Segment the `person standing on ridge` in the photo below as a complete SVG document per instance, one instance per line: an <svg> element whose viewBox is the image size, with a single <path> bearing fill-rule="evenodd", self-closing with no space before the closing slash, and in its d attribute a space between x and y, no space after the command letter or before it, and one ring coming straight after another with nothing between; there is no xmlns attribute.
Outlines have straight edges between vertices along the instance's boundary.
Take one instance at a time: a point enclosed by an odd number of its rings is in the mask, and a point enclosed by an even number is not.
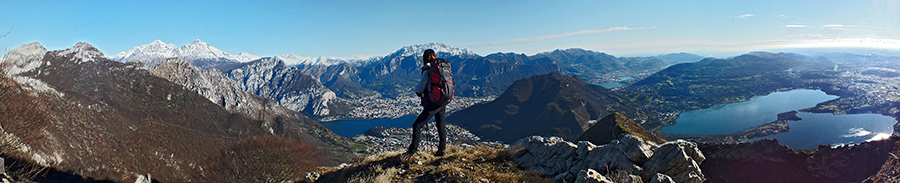
<svg viewBox="0 0 900 183"><path fill-rule="evenodd" d="M453 88L454 84L451 69L450 63L443 59L437 58L435 51L430 49L424 51L422 59L423 59L422 76L420 81L416 88L416 95L422 99L421 104L424 108L423 110L412 125L413 130L411 143L406 154L411 155L415 154L418 150L418 148L421 138L422 129L429 120L434 116L439 137L439 143L437 151L434 156L443 156L447 145L447 133L445 119L446 106L453 97L454 92Z"/></svg>

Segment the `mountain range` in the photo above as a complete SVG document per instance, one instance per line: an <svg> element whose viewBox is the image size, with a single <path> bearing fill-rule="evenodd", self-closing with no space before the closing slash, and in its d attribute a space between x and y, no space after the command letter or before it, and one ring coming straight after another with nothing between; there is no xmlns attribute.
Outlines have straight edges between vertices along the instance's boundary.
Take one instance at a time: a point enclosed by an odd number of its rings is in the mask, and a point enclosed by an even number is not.
<svg viewBox="0 0 900 183"><path fill-rule="evenodd" d="M617 57L603 53L580 49L555 50L530 56L511 53L497 53L486 56L481 56L471 51L438 43L407 46L385 56L348 58L304 57L290 54L266 58L230 56L199 40L179 48L157 40L150 44L136 47L110 59L119 61L138 60L153 66L160 63L166 58L179 58L201 69L215 68L242 84L243 90L277 101L282 105L316 118L330 117L353 118L345 115L354 107L354 100L365 97L395 98L400 95L409 95L409 90L417 83L422 65L420 55L426 49L434 49L438 55L451 63L457 87L457 96L470 97L497 96L513 82L526 77L554 72L577 76L592 83L615 82L619 77L646 75L672 64L701 60L702 57L685 53L665 55L656 57Z"/></svg>
<svg viewBox="0 0 900 183"><path fill-rule="evenodd" d="M245 62L261 58L248 53L241 53L237 55L230 55L198 39L190 43L181 47L177 47L173 44L168 44L158 40L146 45L138 46L128 51L122 52L108 59L121 62L139 61L151 66L157 65L166 59L171 58L179 58L188 62L198 67L205 69L212 68L223 69L227 69L242 62Z"/></svg>
<svg viewBox="0 0 900 183"><path fill-rule="evenodd" d="M36 42L12 50L0 64L6 73L2 81L4 106L22 108L29 112L6 113L1 136L8 142L4 154L46 167L50 167L94 180L132 181L139 175L153 172L153 179L165 182L261 181L260 177L299 174L302 170L295 167L344 162L352 150L348 139L338 136L317 122L291 110L275 105L273 101L252 95L236 88L237 84L216 72L204 72L180 60L168 60L152 68L140 62L122 63L110 60L90 44L80 43L66 50L48 51ZM263 157L269 160L250 159L245 157ZM23 97L27 100L8 100ZM295 168L279 169L286 166Z"/></svg>
<svg viewBox="0 0 900 183"><path fill-rule="evenodd" d="M88 43L78 43L69 49L49 51L36 42L12 50L0 63L0 113L3 117L0 121L0 155L90 179L129 182L146 173L163 182L228 182L296 181L317 165L334 165L353 157L359 145L337 135L309 117L337 115L358 105L353 99L405 95L415 80L421 62L417 58L422 49L433 48L454 64L454 75L459 80L461 96L499 95L496 99L452 113L448 119L487 139L511 142L533 135L562 137L530 137L537 147L492 157L501 159L531 154L529 158L547 163L530 169L545 171L548 164L567 174L546 174L570 180L575 179L572 163L597 157L589 156L591 150L607 152L620 147L587 145L592 143L627 144L634 136L655 143L664 142L640 126L655 128L666 123L663 114L736 101L781 90L800 88L819 89L842 96L833 105L819 106L813 110L829 112L858 112L868 110L897 118L897 103L848 90L848 85L878 84L896 77L896 64L858 70L838 70L842 61L785 53L755 52L725 59L708 58L693 62L690 55L678 54L649 57L615 57L608 54L578 49L559 50L533 55L497 53L483 57L468 51L439 44L430 44L405 47L390 55L369 60L346 60L325 58L293 65L278 57L261 58L243 62L222 57L170 57L151 65L140 59L117 63ZM677 141L670 143L668 150L628 154L669 159L683 159L687 152L673 146L699 147L707 157L708 163L664 163L663 167L702 168L705 173L685 174L665 170L672 178L697 176L711 180L740 182L764 180L774 182L823 181L857 182L877 172L870 180L896 180L898 137L841 147L820 146L815 153L791 150L770 140L739 144L696 144ZM589 77L604 80L624 74L640 76L629 85L612 90L584 81ZM642 160L616 170L658 167ZM858 72L869 80L843 81L839 78ZM431 160L462 162L474 160L443 159L422 156ZM540 153L544 146L561 148L551 153ZM581 163L584 167L599 168L605 164ZM206 43L198 43L185 49L198 50ZM561 139L588 141L574 144ZM688 154L700 158L700 150Z"/></svg>

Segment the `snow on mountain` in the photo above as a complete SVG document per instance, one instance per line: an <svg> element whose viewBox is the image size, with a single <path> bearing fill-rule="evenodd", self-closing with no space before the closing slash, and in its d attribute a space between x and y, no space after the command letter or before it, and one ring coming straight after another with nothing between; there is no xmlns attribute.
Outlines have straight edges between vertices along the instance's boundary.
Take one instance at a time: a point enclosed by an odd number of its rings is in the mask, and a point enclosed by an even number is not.
<svg viewBox="0 0 900 183"><path fill-rule="evenodd" d="M71 58L71 61L75 61L81 63L86 62L90 62L94 61L98 58L105 58L105 55L93 46L87 43L83 42L79 42L71 48L62 51L57 53L58 56L66 56L71 54L75 55Z"/></svg>
<svg viewBox="0 0 900 183"><path fill-rule="evenodd" d="M168 58L180 58L186 60L229 60L237 62L245 62L261 58L260 57L247 53L242 53L239 55L231 55L198 39L190 43L179 48L172 44L168 44L158 40L146 45L138 46L128 51L120 53L109 59L121 62L126 62L136 60L146 63L149 65L153 66L157 65Z"/></svg>
<svg viewBox="0 0 900 183"><path fill-rule="evenodd" d="M180 55L189 58L193 57L198 58L226 58L230 56L228 54L212 46L207 43L198 39L186 45L185 45L178 49Z"/></svg>
<svg viewBox="0 0 900 183"><path fill-rule="evenodd" d="M439 57L454 56L468 57L469 56L477 56L477 54L467 49L463 48L458 48L450 46L445 44L439 43L428 43L425 44L406 46L400 49L391 55L391 58L395 56L400 58L405 57L418 55L418 56L428 49L433 49L437 53Z"/></svg>
<svg viewBox="0 0 900 183"><path fill-rule="evenodd" d="M9 63L6 69L7 75L12 76L22 73L30 71L36 68L41 65L41 61L44 55L48 51L41 44L37 42L26 44L12 50L0 61L0 63Z"/></svg>
<svg viewBox="0 0 900 183"><path fill-rule="evenodd" d="M276 56L277 59L281 59L285 64L290 65L301 65L299 64L308 65L335 65L343 63L355 63L364 64L378 60L382 57L374 56L367 56L345 57L323 57L325 56L318 57L314 57L300 56L292 54L284 54L286 55Z"/></svg>
<svg viewBox="0 0 900 183"><path fill-rule="evenodd" d="M249 53L243 52L238 55L231 55L233 59L234 59L240 62L247 62L261 58L261 57Z"/></svg>

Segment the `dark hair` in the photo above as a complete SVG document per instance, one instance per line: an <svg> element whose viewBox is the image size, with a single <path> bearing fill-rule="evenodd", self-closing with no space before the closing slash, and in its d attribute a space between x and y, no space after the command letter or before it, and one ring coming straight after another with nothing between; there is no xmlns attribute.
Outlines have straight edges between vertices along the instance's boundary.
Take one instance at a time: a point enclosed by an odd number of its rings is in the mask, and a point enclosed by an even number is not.
<svg viewBox="0 0 900 183"><path fill-rule="evenodd" d="M426 63L431 62L433 58L436 58L436 54L435 51L431 49L428 49L424 51L423 56L423 64Z"/></svg>

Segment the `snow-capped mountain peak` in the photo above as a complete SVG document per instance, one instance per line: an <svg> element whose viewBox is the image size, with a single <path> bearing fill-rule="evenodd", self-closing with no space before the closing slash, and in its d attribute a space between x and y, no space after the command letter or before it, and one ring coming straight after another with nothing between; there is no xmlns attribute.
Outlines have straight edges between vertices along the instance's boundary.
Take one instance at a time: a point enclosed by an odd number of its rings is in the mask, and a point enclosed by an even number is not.
<svg viewBox="0 0 900 183"><path fill-rule="evenodd" d="M293 54L286 54L284 55L276 56L276 58L281 60L287 65L297 65L301 64L306 65L335 65L343 63L359 63L363 64L377 60L382 57L363 56L349 57L342 58L338 57L323 57L325 56L315 57L300 56Z"/></svg>
<svg viewBox="0 0 900 183"><path fill-rule="evenodd" d="M6 56L0 61L0 63L7 63L10 65L0 65L1 66L6 66L6 74L11 76L21 73L30 71L40 66L42 58L47 51L41 44L37 42L27 44L23 45L8 52Z"/></svg>
<svg viewBox="0 0 900 183"><path fill-rule="evenodd" d="M237 62L245 62L257 59L261 58L260 57L247 53L242 53L239 55L230 55L209 44L198 39L197 39L192 42L181 47L177 47L176 45L169 43L165 43L160 40L156 40L148 44L135 47L128 51L120 53L109 59L121 62L126 62L136 60L143 62L153 67L168 58L178 58L190 61L202 59L211 60L229 60Z"/></svg>
<svg viewBox="0 0 900 183"><path fill-rule="evenodd" d="M243 52L238 55L232 55L232 58L241 62L246 62L254 60L261 58L261 57L249 53Z"/></svg>
<svg viewBox="0 0 900 183"><path fill-rule="evenodd" d="M395 52L394 55L401 57L413 56L422 54L425 50L429 49L433 49L437 53L439 57L444 56L476 56L477 54L467 49L463 48L458 48L454 47L441 43L429 43L425 44L420 44L416 45L406 46Z"/></svg>
<svg viewBox="0 0 900 183"><path fill-rule="evenodd" d="M70 48L57 53L58 56L65 56L69 55L74 54L72 60L80 62L90 62L94 61L98 58L105 58L105 55L93 46L87 43L83 42L78 42L74 46Z"/></svg>
<svg viewBox="0 0 900 183"><path fill-rule="evenodd" d="M210 45L209 44L198 39L195 39L192 43L185 45L178 49L180 56L188 58L189 61L192 58L226 58L230 55Z"/></svg>

